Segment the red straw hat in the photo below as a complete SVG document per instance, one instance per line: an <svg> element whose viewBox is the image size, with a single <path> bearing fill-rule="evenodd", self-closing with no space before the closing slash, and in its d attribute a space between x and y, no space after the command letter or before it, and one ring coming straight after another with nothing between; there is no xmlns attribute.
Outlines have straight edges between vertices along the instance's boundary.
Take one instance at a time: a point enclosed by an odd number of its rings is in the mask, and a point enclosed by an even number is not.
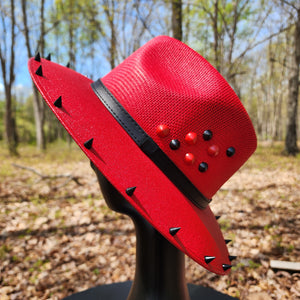
<svg viewBox="0 0 300 300"><path fill-rule="evenodd" d="M184 44L170 37L160 36L148 42L100 80L94 82L86 77L68 68L38 57L30 59L29 66L30 74L42 95L57 117L88 157L119 192L166 238L178 248L207 269L218 274L226 274L230 268L230 257L218 223L208 204L211 198L224 183L235 173L256 149L256 136L250 119L237 96L225 80L204 58Z"/></svg>

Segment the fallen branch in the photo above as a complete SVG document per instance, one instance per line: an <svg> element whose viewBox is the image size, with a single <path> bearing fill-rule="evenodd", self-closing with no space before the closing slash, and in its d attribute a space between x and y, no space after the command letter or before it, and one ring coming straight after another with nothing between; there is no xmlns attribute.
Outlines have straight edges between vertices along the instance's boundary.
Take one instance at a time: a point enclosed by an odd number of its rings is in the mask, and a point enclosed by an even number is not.
<svg viewBox="0 0 300 300"><path fill-rule="evenodd" d="M270 263L270 267L274 269L279 269L292 271L296 272L300 271L300 262L281 261L276 260L271 260Z"/></svg>
<svg viewBox="0 0 300 300"><path fill-rule="evenodd" d="M51 175L43 174L35 169L30 167L24 166L18 164L12 163L12 167L13 166L17 168L26 170L31 172L39 176L40 178L40 180L54 180L62 178L66 178L67 180L62 184L58 186L60 187L56 187L56 189L61 188L61 187L66 185L67 184L71 181L74 181L77 185L81 186L84 184L81 184L79 180L80 178L79 176L75 176L71 174L63 174Z"/></svg>
<svg viewBox="0 0 300 300"><path fill-rule="evenodd" d="M243 191L263 191L269 189L281 187L291 187L294 185L285 183L281 184L272 183L264 186L263 186L247 188L229 188L223 187L219 189L222 191L238 192Z"/></svg>

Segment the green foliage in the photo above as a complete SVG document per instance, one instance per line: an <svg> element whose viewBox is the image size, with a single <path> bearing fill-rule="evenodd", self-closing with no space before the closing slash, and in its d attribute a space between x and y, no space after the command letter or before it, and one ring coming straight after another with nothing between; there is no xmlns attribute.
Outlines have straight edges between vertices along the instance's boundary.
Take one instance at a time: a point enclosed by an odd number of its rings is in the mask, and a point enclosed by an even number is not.
<svg viewBox="0 0 300 300"><path fill-rule="evenodd" d="M260 267L262 265L251 260L248 261L249 265L249 268L252 269L256 269Z"/></svg>
<svg viewBox="0 0 300 300"><path fill-rule="evenodd" d="M282 6L277 6L269 1L259 0L255 1L243 0L238 1L222 0L194 0L192 1L183 1L183 26L184 41L212 63L230 83L242 100L254 124L259 138L271 140L282 140L286 133L285 127L287 107L285 103L287 98L290 63L294 27L292 25L287 31L275 36L250 52L244 53L246 49L290 22L284 18L285 11ZM87 0L45 0L45 44L44 55L51 52L53 61L65 63L70 62L73 69L90 77L99 77L106 73L111 66L111 60L117 64L152 37L162 34L170 34L171 12L170 1L164 0L147 1ZM34 145L36 134L33 111L33 100L31 96L26 99L17 99L14 110L17 126L19 142ZM41 0L26 0L27 6L30 47L32 52L41 49L40 33L41 29L40 18ZM64 140L68 140L68 134L47 107L45 115L46 120L45 129L47 142L50 143L59 138ZM0 93L0 140L3 140L5 105L3 93ZM24 28L21 14L21 2L15 1L18 28ZM0 10L9 15L9 1L1 1ZM23 39L18 39L16 47L24 47ZM115 53L113 53L113 29L115 33ZM281 22L273 23L272 14L277 18Z"/></svg>
<svg viewBox="0 0 300 300"><path fill-rule="evenodd" d="M93 48L91 47L95 41L99 40L101 29L101 21L99 21L99 6L96 1L90 0L54 0L55 8L50 15L52 22L59 20L59 25L56 29L54 38L57 40L55 42L59 41L59 45L60 49L65 49L69 54L69 60L71 64L71 67L76 68L76 63L77 53L81 51L81 55L90 55Z"/></svg>
<svg viewBox="0 0 300 300"><path fill-rule="evenodd" d="M0 246L0 260L3 260L5 258L6 254L10 252L11 251L11 247L9 245L3 244L4 245Z"/></svg>

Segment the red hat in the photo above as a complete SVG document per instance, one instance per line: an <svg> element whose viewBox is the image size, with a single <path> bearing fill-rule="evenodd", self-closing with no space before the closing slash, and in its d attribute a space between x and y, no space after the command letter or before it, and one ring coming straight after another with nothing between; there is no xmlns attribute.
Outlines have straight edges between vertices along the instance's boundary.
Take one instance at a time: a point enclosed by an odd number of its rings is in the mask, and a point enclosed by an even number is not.
<svg viewBox="0 0 300 300"><path fill-rule="evenodd" d="M200 55L178 40L165 36L159 36L148 42L100 80L93 82L88 78L68 68L38 57L30 59L28 64L31 76L42 95L57 117L77 143L99 170L124 197L166 238L178 248L207 269L218 274L226 274L230 268L230 257L218 223L208 204L215 193L241 166L256 149L256 136L249 117L237 96L221 75Z"/></svg>

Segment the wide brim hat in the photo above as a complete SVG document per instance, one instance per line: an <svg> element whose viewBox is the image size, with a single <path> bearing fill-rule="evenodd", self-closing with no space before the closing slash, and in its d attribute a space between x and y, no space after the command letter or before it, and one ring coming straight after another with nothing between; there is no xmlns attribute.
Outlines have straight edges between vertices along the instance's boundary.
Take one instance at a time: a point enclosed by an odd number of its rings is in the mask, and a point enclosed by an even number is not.
<svg viewBox="0 0 300 300"><path fill-rule="evenodd" d="M207 269L218 274L227 274L231 266L229 253L218 223L208 204L215 193L241 166L256 149L256 136L249 117L237 96L227 82L203 57L181 42L166 36L160 36L153 39L140 48L104 77L94 82L90 79L68 68L39 57L30 59L28 65L33 80L46 102L82 150L100 171L122 195L156 229L168 240L179 249Z"/></svg>

